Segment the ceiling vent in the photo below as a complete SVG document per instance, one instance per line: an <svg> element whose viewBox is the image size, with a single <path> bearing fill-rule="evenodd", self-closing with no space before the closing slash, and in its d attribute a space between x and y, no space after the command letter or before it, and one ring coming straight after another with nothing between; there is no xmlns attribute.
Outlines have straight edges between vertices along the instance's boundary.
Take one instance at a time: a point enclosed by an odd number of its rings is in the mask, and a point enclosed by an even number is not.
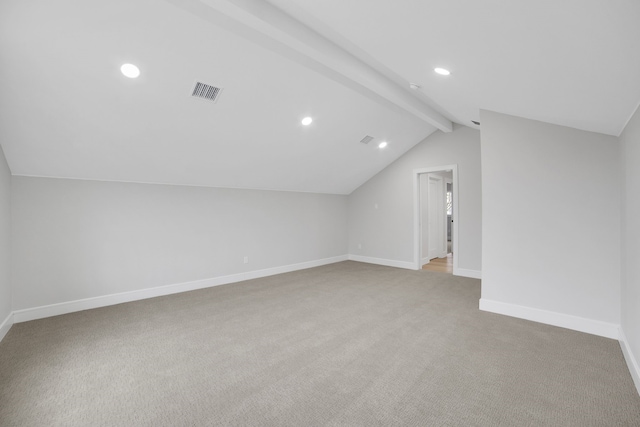
<svg viewBox="0 0 640 427"><path fill-rule="evenodd" d="M375 138L373 137L368 135L364 137L360 142L364 144L368 144L370 142Z"/></svg>
<svg viewBox="0 0 640 427"><path fill-rule="evenodd" d="M196 82L194 89L193 87L192 96L195 97L200 98L216 103L222 90L223 89L217 87L200 82Z"/></svg>

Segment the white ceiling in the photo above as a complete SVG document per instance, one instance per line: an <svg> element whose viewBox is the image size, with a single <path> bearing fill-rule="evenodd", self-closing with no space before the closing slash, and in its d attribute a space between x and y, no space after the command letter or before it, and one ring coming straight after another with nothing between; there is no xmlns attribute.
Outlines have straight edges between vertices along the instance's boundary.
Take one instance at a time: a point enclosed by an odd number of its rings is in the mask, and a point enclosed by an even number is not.
<svg viewBox="0 0 640 427"><path fill-rule="evenodd" d="M302 21L314 26L336 40L345 40L355 48L355 53L364 54L387 67L407 81L419 84L422 92L449 113L451 119L465 125L479 118L479 108L611 135L619 135L640 101L640 0L537 0L524 1L502 0L444 0L436 1L414 0L379 1L365 0L269 0L275 5ZM449 69L453 75L444 78L431 72L437 66Z"/></svg>
<svg viewBox="0 0 640 427"><path fill-rule="evenodd" d="M451 121L471 126L481 108L609 134L618 135L640 99L640 1L477 1L271 0L136 0L89 1L5 0L0 5L0 141L13 174L124 181L319 192L348 194L435 130L451 131ZM189 96L196 79L225 88L216 105ZM124 62L137 63L143 74L136 80L125 79L117 69ZM434 66L447 66L453 73L446 79L431 72ZM315 118L312 126L302 127L299 120L307 114ZM377 137L369 146L358 142L365 134ZM419 93L408 89L409 81L421 85ZM383 151L375 147L383 139L390 143Z"/></svg>

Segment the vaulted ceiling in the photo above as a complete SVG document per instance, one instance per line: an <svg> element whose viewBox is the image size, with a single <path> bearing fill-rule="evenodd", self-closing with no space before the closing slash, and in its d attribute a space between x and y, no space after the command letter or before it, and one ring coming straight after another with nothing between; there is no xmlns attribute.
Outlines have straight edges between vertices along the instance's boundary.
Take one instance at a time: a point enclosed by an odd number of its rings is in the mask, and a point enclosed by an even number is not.
<svg viewBox="0 0 640 427"><path fill-rule="evenodd" d="M348 194L434 131L451 132L453 122L473 127L480 108L618 136L640 100L640 2L629 0L582 0L513 2L504 0L400 1L364 0L110 0L3 0L0 4L0 141L13 174L89 179L319 192ZM196 81L224 88L215 103L190 96ZM118 71L122 63L134 63L142 70L139 79L127 79ZM448 68L452 75L445 77L433 73L434 66ZM299 123L306 115L315 119L309 127ZM376 138L368 144L359 142L367 134ZM389 142L385 149L377 148L381 141Z"/></svg>

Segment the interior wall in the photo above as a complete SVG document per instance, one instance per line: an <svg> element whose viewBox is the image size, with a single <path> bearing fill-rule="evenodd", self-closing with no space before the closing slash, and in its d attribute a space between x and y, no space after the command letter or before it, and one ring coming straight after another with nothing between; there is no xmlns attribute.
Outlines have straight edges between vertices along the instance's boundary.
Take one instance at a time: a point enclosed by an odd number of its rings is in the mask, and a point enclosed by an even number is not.
<svg viewBox="0 0 640 427"><path fill-rule="evenodd" d="M620 137L621 151L621 160L623 168L622 215L622 276L621 325L632 362L630 367L637 387L640 393L640 368L638 364L640 360L640 266L638 262L640 258L640 109L638 109L629 122Z"/></svg>
<svg viewBox="0 0 640 427"><path fill-rule="evenodd" d="M413 208L413 169L458 164L459 196L459 247L456 253L459 268L479 272L481 268L481 202L480 133L476 130L460 125L454 125L454 131L449 133L435 132L349 195L349 254L381 260L397 261L409 263L414 263Z"/></svg>
<svg viewBox="0 0 640 427"><path fill-rule="evenodd" d="M345 255L347 250L347 196L286 192L230 189L21 177L14 175L12 188L14 311L70 301L289 265Z"/></svg>
<svg viewBox="0 0 640 427"><path fill-rule="evenodd" d="M8 317L12 311L11 261L11 174L1 147L0 148L0 327ZM2 330L0 330L0 340L2 336Z"/></svg>
<svg viewBox="0 0 640 427"><path fill-rule="evenodd" d="M607 323L602 327L616 330L620 320L620 171L618 138L481 110L483 220L482 301L500 303L533 316L535 320L580 322L571 316Z"/></svg>

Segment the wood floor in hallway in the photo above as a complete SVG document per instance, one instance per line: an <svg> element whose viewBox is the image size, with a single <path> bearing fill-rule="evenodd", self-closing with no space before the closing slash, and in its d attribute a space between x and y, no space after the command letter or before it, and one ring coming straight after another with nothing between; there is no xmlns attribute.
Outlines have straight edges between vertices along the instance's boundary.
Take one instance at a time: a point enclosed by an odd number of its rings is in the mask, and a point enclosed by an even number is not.
<svg viewBox="0 0 640 427"><path fill-rule="evenodd" d="M452 275L453 269L453 254L449 253L446 258L437 258L433 259L427 264L423 265L422 269L424 270L431 271L447 273L451 273Z"/></svg>

